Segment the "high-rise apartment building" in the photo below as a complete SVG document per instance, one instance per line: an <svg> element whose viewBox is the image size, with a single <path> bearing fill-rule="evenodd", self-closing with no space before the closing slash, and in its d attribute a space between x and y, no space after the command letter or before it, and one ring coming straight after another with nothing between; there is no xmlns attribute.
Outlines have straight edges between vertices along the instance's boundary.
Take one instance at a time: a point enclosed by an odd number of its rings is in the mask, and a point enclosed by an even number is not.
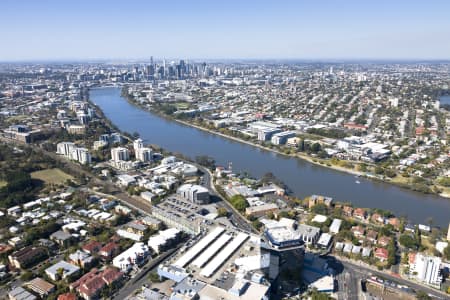
<svg viewBox="0 0 450 300"><path fill-rule="evenodd" d="M128 161L130 158L129 151L127 148L121 147L111 148L111 159L114 161Z"/></svg>

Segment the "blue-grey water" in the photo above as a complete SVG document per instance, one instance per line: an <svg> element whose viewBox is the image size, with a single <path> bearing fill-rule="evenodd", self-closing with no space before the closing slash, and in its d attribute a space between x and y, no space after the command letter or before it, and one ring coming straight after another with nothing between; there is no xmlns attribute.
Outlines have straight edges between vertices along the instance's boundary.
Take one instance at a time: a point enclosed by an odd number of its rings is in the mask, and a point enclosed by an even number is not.
<svg viewBox="0 0 450 300"><path fill-rule="evenodd" d="M170 151L181 153L189 157L194 158L199 155L208 155L214 158L218 164L226 166L231 162L235 172L246 171L255 177L260 177L267 172L271 172L285 183L295 195L302 198L314 194L321 194L333 197L337 201L352 202L355 206L386 209L393 212L398 216L405 216L413 222L418 223L423 223L431 217L436 225L447 227L450 220L450 200L437 196L418 193L392 185L359 178L360 184L355 183L355 176L312 164L302 160L277 154L231 140L171 121L165 119L130 104L120 96L120 88L109 87L90 90L90 99L103 110L104 114L117 126L122 130L130 133L137 132L146 143L158 145Z"/></svg>
<svg viewBox="0 0 450 300"><path fill-rule="evenodd" d="M445 96L441 96L439 100L440 100L440 104L450 104L450 95L443 95Z"/></svg>

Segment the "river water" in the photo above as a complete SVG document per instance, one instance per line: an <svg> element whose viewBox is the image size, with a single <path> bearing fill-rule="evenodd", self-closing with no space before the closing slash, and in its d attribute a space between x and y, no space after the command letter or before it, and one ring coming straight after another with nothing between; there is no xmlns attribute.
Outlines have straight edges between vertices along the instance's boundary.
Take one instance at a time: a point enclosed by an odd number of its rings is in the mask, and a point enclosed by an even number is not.
<svg viewBox="0 0 450 300"><path fill-rule="evenodd" d="M414 223L423 223L431 217L434 225L438 225L446 228L450 220L450 200L437 196L418 193L389 184L358 178L361 184L356 184L356 178L352 175L333 170L295 158L283 156L248 145L234 141L165 119L130 104L120 96L120 88L106 87L91 90L90 99L103 110L104 114L121 130L131 133L138 132L145 143L158 145L170 151L181 153L191 158L201 155L207 155L213 157L218 164L226 166L231 162L235 172L241 172L245 171L256 177L260 177L267 172L271 172L286 184L296 196L301 198L314 194L320 194L332 197L337 201L350 202L357 207L378 208L392 211L398 216L405 216Z"/></svg>

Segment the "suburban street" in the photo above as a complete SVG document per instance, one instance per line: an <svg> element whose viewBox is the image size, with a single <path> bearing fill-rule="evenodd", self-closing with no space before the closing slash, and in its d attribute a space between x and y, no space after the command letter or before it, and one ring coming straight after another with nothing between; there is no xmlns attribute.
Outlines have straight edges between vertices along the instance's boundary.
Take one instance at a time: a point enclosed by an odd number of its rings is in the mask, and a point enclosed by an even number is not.
<svg viewBox="0 0 450 300"><path fill-rule="evenodd" d="M209 190L212 197L221 200L214 202L218 207L222 207L226 209L230 212L229 220L232 224L241 229L250 232L255 232L255 230L247 220L228 203L217 191L214 186L211 171L204 167L200 165L196 164L196 165L203 174L204 179L203 180L203 185Z"/></svg>
<svg viewBox="0 0 450 300"><path fill-rule="evenodd" d="M145 284L149 282L147 275L154 270L155 270L160 263L168 258L172 255L176 253L176 251L181 247L177 247L167 251L146 263L135 276L128 281L119 291L119 292L112 297L115 299L125 299L131 295L134 291L140 288Z"/></svg>

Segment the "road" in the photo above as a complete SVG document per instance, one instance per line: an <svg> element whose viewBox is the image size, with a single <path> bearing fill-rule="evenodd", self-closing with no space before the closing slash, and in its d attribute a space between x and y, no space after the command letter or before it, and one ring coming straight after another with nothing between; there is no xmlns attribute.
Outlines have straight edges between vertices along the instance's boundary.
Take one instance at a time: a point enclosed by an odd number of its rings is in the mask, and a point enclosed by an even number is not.
<svg viewBox="0 0 450 300"><path fill-rule="evenodd" d="M338 300L355 299L361 299L361 290L360 281L358 277L355 273L353 269L345 269L344 271L336 276L337 284L338 284L337 291Z"/></svg>
<svg viewBox="0 0 450 300"><path fill-rule="evenodd" d="M447 299L445 294L430 287L425 286L396 276L391 275L387 273L376 270L357 263L341 260L339 260L347 270L351 270L354 273L360 274L359 278L367 278L371 274L382 278L387 279L400 284L408 286L414 290L418 291L420 290L425 292L439 299Z"/></svg>
<svg viewBox="0 0 450 300"><path fill-rule="evenodd" d="M212 196L220 200L215 203L218 207L222 207L226 209L230 212L229 219L233 225L245 231L250 232L256 233L256 231L250 223L233 207L219 194L214 185L212 176L211 171L201 165L195 164L198 169L203 173L203 184L210 192Z"/></svg>
<svg viewBox="0 0 450 300"><path fill-rule="evenodd" d="M113 298L116 299L125 299L131 295L135 291L140 288L145 284L149 282L149 279L147 278L147 274L157 268L158 265L163 261L167 259L174 254L181 246L171 249L158 256L154 259L150 260L147 264L143 266L139 272L123 286Z"/></svg>

